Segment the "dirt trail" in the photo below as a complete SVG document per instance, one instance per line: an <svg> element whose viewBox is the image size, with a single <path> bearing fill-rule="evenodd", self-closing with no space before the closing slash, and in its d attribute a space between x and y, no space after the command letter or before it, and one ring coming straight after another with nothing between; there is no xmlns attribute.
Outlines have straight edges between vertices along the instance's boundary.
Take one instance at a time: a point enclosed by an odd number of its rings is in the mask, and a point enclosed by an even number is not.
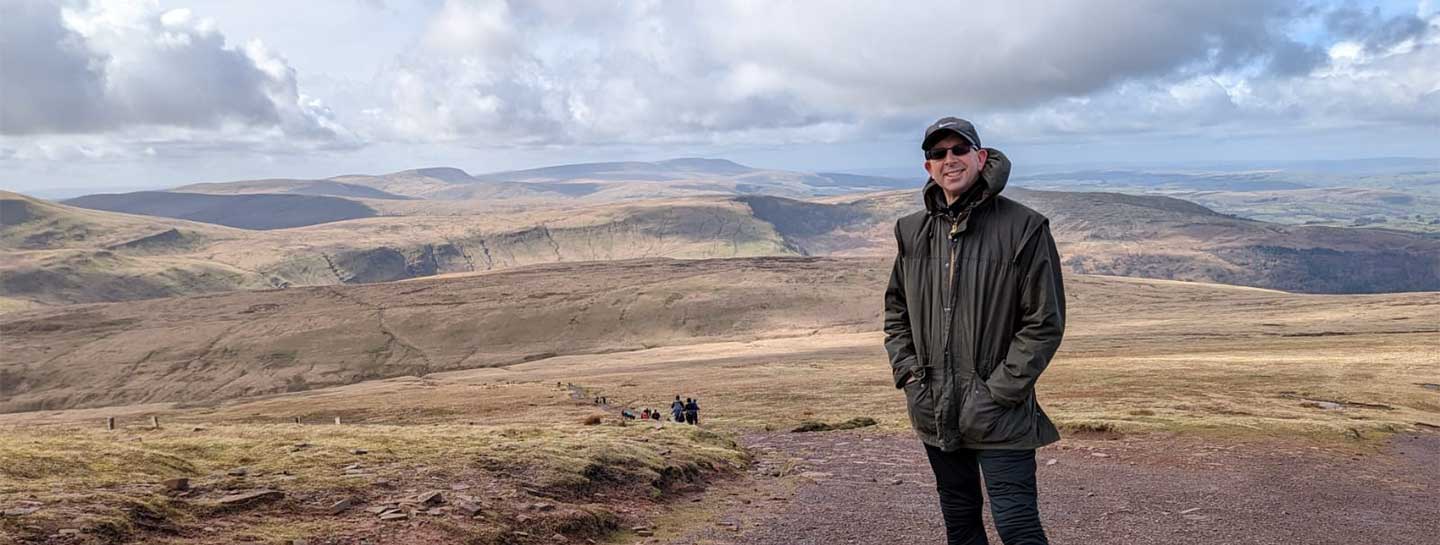
<svg viewBox="0 0 1440 545"><path fill-rule="evenodd" d="M1123 545L1152 543L1313 545L1366 543L1376 545L1440 545L1440 494L1440 434L1396 438L1379 454L1355 454L1284 442L1223 444L1192 438L1160 437L1105 439L1068 439L1039 451L1042 516L1053 544ZM944 542L933 480L920 444L910 435L863 432L773 433L746 436L743 441L759 455L750 479L713 489L691 506L701 504L691 529L638 542L672 545L939 544ZM991 543L1001 543L991 529Z"/></svg>

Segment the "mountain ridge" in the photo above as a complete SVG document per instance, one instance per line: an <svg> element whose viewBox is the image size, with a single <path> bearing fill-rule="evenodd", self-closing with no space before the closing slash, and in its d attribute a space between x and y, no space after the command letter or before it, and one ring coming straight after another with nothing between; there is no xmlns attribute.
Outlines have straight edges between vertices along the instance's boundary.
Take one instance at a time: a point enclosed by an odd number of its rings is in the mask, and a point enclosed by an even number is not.
<svg viewBox="0 0 1440 545"><path fill-rule="evenodd" d="M119 297L178 295L232 289L383 282L562 261L612 260L649 257L704 258L760 256L893 256L893 221L921 208L918 191L908 189L814 197L724 193L697 196L593 202L549 198L548 206L474 211L464 201L362 200L385 215L269 231L197 230L194 223L158 224L142 229L96 227L92 232L130 233L89 244L10 246L15 254L0 271L22 280L0 297L48 304L109 301ZM1068 271L1220 283L1318 293L1440 290L1440 241L1396 231L1280 225L1239 218L1171 197L1090 192L1072 193L1012 188L1003 193L1049 216ZM120 278L162 273L173 279L164 289L131 291L86 286L113 286ZM6 226L1 241L37 235L38 230ZM77 217L95 218L98 212L66 208ZM40 237L74 237L54 228ZM62 248L84 250L61 255L42 251ZM120 227L140 216L115 216ZM430 183L461 186L431 179Z"/></svg>

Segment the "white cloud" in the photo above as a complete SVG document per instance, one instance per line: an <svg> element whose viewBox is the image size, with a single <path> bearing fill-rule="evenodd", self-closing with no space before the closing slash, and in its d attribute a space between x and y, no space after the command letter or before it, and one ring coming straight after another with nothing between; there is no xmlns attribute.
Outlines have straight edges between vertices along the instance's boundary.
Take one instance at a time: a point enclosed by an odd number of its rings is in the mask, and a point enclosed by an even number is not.
<svg viewBox="0 0 1440 545"><path fill-rule="evenodd" d="M233 125L253 126L260 130L278 127L287 138L333 140L348 138L347 131L319 105L301 100L293 70L256 40L239 47L230 45L213 20L195 17L189 9L160 10L154 1L109 0L63 5L44 0L6 0L5 18L1 18L0 58L4 58L4 77L0 81L0 133L10 135L119 134L136 127L173 127L216 130Z"/></svg>
<svg viewBox="0 0 1440 545"><path fill-rule="evenodd" d="M401 55L384 71L379 85L389 93L375 111L397 138L428 140L474 140L487 145L692 141L708 141L720 133L813 125L836 121L805 111L786 90L771 94L733 92L723 87L728 77L693 25L694 14L669 4L652 3L586 4L474 2L447 1L415 48Z"/></svg>
<svg viewBox="0 0 1440 545"><path fill-rule="evenodd" d="M517 38L511 25L513 16L507 3L503 1L482 1L478 2L446 2L432 20L431 26L423 38L425 45L429 50L448 54L469 55L479 52L500 58L513 54Z"/></svg>
<svg viewBox="0 0 1440 545"><path fill-rule="evenodd" d="M1328 50L1329 63L1305 75L1288 76L1260 73L1228 77L1199 75L1188 78L1134 80L1105 91L1090 94L1085 100L1061 99L1033 109L993 114L991 120L1012 138L1040 140L1059 138L1107 137L1119 133L1142 133L1167 135L1223 132L1227 134L1275 135L1298 131L1354 129L1358 140L1365 130L1382 127L1440 128L1440 50L1440 17L1429 22L1429 32L1375 50L1353 41L1336 42Z"/></svg>
<svg viewBox="0 0 1440 545"><path fill-rule="evenodd" d="M296 4L178 0L181 4L112 0L2 0L6 17L0 17L0 161L168 159L224 153L278 158L361 147L403 162L415 149L484 150L503 157L556 148L595 154L602 149L695 151L904 140L938 115L970 115L992 143L1046 143L1219 134L1287 135L1315 131L1410 134L1440 124L1440 22L1423 2L1411 13L1387 13L1348 2L1316 7L1293 0L1137 0L965 2L758 2L745 0L615 2L440 0L422 5L345 0Z"/></svg>
<svg viewBox="0 0 1440 545"><path fill-rule="evenodd" d="M186 26L190 21L192 14L189 9L180 8L164 12L161 16L160 20L162 25L166 27L177 27Z"/></svg>
<svg viewBox="0 0 1440 545"><path fill-rule="evenodd" d="M725 2L633 2L610 4L447 0L415 47L398 56L377 82L387 95L370 109L377 134L418 141L467 141L479 146L669 142L732 142L740 138L763 138L762 144L873 136L892 127L912 127L945 112L993 120L1021 138L1045 138L1060 133L1161 131L1228 124L1251 116L1306 125L1316 116L1341 116L1326 123L1374 124L1373 113L1389 122L1404 123L1390 111L1431 108L1423 88L1436 80L1422 70L1390 84L1362 77L1367 70L1400 71L1426 66L1435 30L1409 15L1387 19L1372 11L1308 11L1281 0L1178 3L1163 1L1009 2L983 6L923 2L846 4ZM1358 45L1344 48L1302 43L1286 34L1297 19L1325 15ZM1387 88L1379 94L1360 89L1359 80ZM1336 78L1337 66L1351 71Z"/></svg>

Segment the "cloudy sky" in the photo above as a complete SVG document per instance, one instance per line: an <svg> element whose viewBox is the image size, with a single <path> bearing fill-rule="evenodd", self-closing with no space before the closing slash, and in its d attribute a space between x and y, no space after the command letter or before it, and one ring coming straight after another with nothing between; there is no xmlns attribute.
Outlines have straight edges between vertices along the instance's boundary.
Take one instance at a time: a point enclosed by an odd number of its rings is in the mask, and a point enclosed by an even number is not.
<svg viewBox="0 0 1440 545"><path fill-rule="evenodd" d="M926 123L945 114L974 119L986 144L1007 150L1021 169L1030 164L1440 156L1440 14L1434 1L1312 2L1277 0L1136 0L944 2L341 0L0 0L0 188L32 192L71 188L134 188L265 177L320 177L444 165L479 172L597 160L648 160L687 156L723 157L762 167L842 171L919 165L918 139Z"/></svg>

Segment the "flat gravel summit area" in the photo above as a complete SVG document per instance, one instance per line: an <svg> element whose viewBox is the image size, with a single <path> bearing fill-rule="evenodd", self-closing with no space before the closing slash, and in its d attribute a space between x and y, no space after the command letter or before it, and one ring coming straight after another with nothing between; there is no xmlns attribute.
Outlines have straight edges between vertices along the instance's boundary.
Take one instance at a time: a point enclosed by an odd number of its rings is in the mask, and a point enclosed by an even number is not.
<svg viewBox="0 0 1440 545"><path fill-rule="evenodd" d="M1440 434L1398 436L1378 452L1346 452L1289 442L1208 442L1202 439L1158 435L1136 438L1068 439L1038 452L1041 511L1051 542L1120 545L1147 543L1217 544L1369 544L1420 545L1440 543L1433 530L1440 518L1434 507L1440 476L1433 464L1440 456ZM753 478L773 482L727 498L701 499L728 506L712 516L713 522L669 540L644 543L766 545L913 543L943 543L945 538L932 477L919 441L906 434L865 432L761 433L743 439L759 456ZM991 543L1000 544L987 511Z"/></svg>

